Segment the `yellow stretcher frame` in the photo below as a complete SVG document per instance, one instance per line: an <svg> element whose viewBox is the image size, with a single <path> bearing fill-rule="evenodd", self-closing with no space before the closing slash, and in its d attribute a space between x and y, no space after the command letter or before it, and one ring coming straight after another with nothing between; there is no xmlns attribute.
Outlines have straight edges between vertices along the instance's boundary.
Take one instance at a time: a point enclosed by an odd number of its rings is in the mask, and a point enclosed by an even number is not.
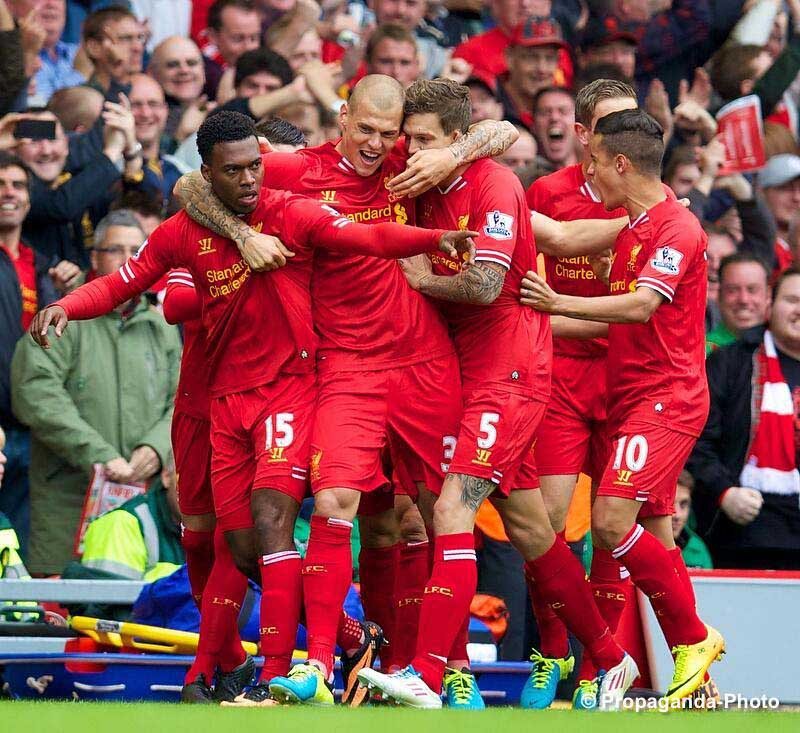
<svg viewBox="0 0 800 733"><path fill-rule="evenodd" d="M98 643L119 648L126 647L149 652L165 654L195 655L198 647L199 634L195 633L154 626L74 615L70 620L71 628L89 637ZM253 657L258 654L257 644L242 641L242 648Z"/></svg>

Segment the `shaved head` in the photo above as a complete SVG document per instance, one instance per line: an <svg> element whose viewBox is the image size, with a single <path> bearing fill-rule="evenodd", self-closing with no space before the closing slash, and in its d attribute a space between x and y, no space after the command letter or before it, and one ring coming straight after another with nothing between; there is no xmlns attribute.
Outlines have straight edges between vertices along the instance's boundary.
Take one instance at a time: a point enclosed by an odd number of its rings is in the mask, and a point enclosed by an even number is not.
<svg viewBox="0 0 800 733"><path fill-rule="evenodd" d="M355 112L360 104L366 101L376 110L383 112L395 109L402 111L404 99L404 91L402 85L396 80L391 77L380 74L372 74L364 77L354 86L348 104L351 114Z"/></svg>
<svg viewBox="0 0 800 733"><path fill-rule="evenodd" d="M354 167L359 176L369 176L376 173L400 136L403 114L404 91L402 85L391 77L376 74L366 76L355 85L349 101L341 108L339 121L342 137L336 148Z"/></svg>

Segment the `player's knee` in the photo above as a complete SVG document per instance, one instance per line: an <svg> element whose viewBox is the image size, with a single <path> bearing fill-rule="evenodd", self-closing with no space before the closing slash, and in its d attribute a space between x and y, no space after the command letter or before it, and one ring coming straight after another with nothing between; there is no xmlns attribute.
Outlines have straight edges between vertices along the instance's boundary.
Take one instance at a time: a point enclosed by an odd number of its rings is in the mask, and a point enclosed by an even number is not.
<svg viewBox="0 0 800 733"><path fill-rule="evenodd" d="M433 519L434 531L436 535L452 534L472 531L472 522L474 515L467 511L463 504L456 498L443 494L436 502L433 511Z"/></svg>
<svg viewBox="0 0 800 733"><path fill-rule="evenodd" d="M612 550L617 547L630 529L630 523L613 513L595 505L592 514L592 540L594 545L607 550Z"/></svg>
<svg viewBox="0 0 800 733"><path fill-rule="evenodd" d="M288 507L272 507L268 506L259 508L254 514L254 522L257 538L257 544L261 553L268 553L291 549L294 549L293 538L293 532L297 511Z"/></svg>
<svg viewBox="0 0 800 733"><path fill-rule="evenodd" d="M358 508L360 493L356 491L347 489L326 489L316 494L314 498L314 512L323 517L341 519L348 521L354 521Z"/></svg>
<svg viewBox="0 0 800 733"><path fill-rule="evenodd" d="M541 556L551 547L555 538L555 534L550 526L541 523L521 521L509 521L504 518L504 527L510 542L526 561Z"/></svg>
<svg viewBox="0 0 800 733"><path fill-rule="evenodd" d="M400 518L400 531L401 541L407 544L428 541L428 536L423 518L415 505L411 504L402 514Z"/></svg>
<svg viewBox="0 0 800 733"><path fill-rule="evenodd" d="M400 533L399 524L393 509L391 509L376 515L370 516L359 516L359 527L362 546L375 548L382 547L390 547L399 541Z"/></svg>

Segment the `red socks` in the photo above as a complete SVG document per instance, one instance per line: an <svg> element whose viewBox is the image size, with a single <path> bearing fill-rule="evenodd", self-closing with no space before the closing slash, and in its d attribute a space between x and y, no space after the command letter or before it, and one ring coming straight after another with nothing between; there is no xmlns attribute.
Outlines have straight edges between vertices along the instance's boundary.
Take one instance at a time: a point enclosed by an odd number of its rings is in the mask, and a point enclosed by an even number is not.
<svg viewBox="0 0 800 733"><path fill-rule="evenodd" d="M477 569L474 546L474 537L472 533L460 533L435 537L434 561L431 576L424 590L424 598L420 614L416 655L412 663L428 686L436 692L440 691L445 666L458 631L469 612L469 607L477 586Z"/></svg>
<svg viewBox="0 0 800 733"><path fill-rule="evenodd" d="M698 643L707 637L707 629L696 614L692 598L688 597L673 563L673 558L655 536L648 532L640 525L636 524L612 553L613 557L625 565L629 571L633 582L648 596L669 646Z"/></svg>
<svg viewBox="0 0 800 733"><path fill-rule="evenodd" d="M350 544L352 523L345 520L324 517L314 514L311 519L311 526L307 552L302 568L302 574L308 636L308 659L318 662L328 677L333 673L335 644L342 606L352 579L352 562Z"/></svg>
<svg viewBox="0 0 800 733"><path fill-rule="evenodd" d="M260 651L264 658L264 664L259 678L259 682L268 682L274 677L287 675L293 654L299 620L302 591L302 585L300 571L301 560L298 551L282 551L259 557L259 561L262 592L260 610Z"/></svg>
<svg viewBox="0 0 800 733"><path fill-rule="evenodd" d="M612 634L616 633L623 610L631 593L632 584L630 580L628 571L613 557L610 551L595 547L593 551L590 581L595 602L603 618ZM593 679L597 673L597 668L593 661L588 653L584 653L578 675L578 680Z"/></svg>
<svg viewBox="0 0 800 733"><path fill-rule="evenodd" d="M398 569L395 575L393 599L395 610L395 621L389 638L390 668L402 668L409 665L415 653L420 612L422 605L425 585L431 573L429 542L425 541L414 543L401 543L400 548Z"/></svg>
<svg viewBox="0 0 800 733"><path fill-rule="evenodd" d="M677 546L668 551L672 559L673 565L688 599L691 601L693 607L696 607L696 600L693 586L682 556L682 550Z"/></svg>
<svg viewBox="0 0 800 733"><path fill-rule="evenodd" d="M468 609L467 613L464 617L454 639L447 657L449 666L456 669L469 668L469 660L467 648L469 633L470 614Z"/></svg>
<svg viewBox="0 0 800 733"><path fill-rule="evenodd" d="M237 568L221 530L217 528L214 534L214 563L204 591L201 612L200 637L196 658L186 677L186 682L193 682L201 672L205 675L207 683L211 685L217 663L226 672L242 663L245 657L238 631L238 617L247 588L247 579Z"/></svg>
<svg viewBox="0 0 800 733"><path fill-rule="evenodd" d="M350 616L342 609L339 624L337 630L336 643L346 655L351 655L357 651L365 641L364 631L358 620Z"/></svg>
<svg viewBox="0 0 800 733"><path fill-rule="evenodd" d="M557 536L554 544L544 555L525 563L526 574L531 576L542 596L589 652L598 665L607 670L619 663L625 653L616 643L594 602L583 568L564 541Z"/></svg>
<svg viewBox="0 0 800 733"><path fill-rule="evenodd" d="M568 635L566 627L556 613L542 596L530 574L526 572L525 577L532 608L539 632L540 644L539 650L542 655L549 658L561 658L565 657L569 649ZM556 533L559 538L565 541L565 531Z"/></svg>
<svg viewBox="0 0 800 733"><path fill-rule="evenodd" d="M373 621L381 626L385 637L392 644L395 634L393 596L401 549L401 545L398 543L388 547L371 548L362 546L359 557L360 590L365 619ZM381 653L381 667L388 667L389 648Z"/></svg>
<svg viewBox="0 0 800 733"><path fill-rule="evenodd" d="M201 608L202 594L208 580L214 560L214 531L194 531L182 526L181 543L185 554L188 576L192 595L199 610Z"/></svg>

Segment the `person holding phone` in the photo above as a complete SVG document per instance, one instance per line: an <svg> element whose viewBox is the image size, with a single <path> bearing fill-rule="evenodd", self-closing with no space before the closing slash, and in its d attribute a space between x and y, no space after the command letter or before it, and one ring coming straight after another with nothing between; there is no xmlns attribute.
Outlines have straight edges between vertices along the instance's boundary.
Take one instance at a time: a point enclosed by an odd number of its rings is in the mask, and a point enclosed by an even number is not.
<svg viewBox="0 0 800 733"><path fill-rule="evenodd" d="M136 142L134 121L130 110L121 105L106 103L102 150L98 150L83 168L69 176L64 175L68 152L68 139L60 123L51 111L32 109L16 120L14 131L15 152L32 171L30 212L24 223L24 233L30 244L44 254L76 262L83 270L89 266L89 253L83 237L92 233L93 226L106 212L110 203L110 190L120 178L122 173L141 169L141 149Z"/></svg>

